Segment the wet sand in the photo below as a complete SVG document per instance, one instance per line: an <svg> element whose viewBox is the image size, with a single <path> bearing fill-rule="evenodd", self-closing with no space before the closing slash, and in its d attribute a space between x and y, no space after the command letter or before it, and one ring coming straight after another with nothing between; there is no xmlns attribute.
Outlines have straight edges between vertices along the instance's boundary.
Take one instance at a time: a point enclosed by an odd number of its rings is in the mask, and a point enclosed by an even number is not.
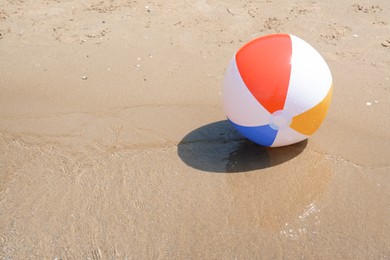
<svg viewBox="0 0 390 260"><path fill-rule="evenodd" d="M4 0L0 5L0 259L352 259L390 259L390 74L390 2L386 0L310 1L143 1L120 0L116 1ZM221 93L224 71L233 53L246 42L258 36L278 32L294 34L306 40L324 56L333 74L334 94L329 114L319 131L307 141L284 148L266 148L255 145L239 136L226 121L222 110Z"/></svg>

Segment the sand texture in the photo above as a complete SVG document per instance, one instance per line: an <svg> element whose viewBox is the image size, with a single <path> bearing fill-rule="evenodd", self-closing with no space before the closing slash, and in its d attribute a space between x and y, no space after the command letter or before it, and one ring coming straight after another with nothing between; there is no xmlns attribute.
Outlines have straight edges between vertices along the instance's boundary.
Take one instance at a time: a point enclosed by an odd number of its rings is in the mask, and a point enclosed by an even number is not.
<svg viewBox="0 0 390 260"><path fill-rule="evenodd" d="M277 1L273 0L248 1L174 0L161 1L109 0L0 0L0 259L343 259L390 259L390 0ZM243 139L227 122L222 107L221 93L224 73L232 54L247 41L259 36L277 32L294 34L307 41L323 55L333 73L334 91L330 111L320 130L305 142L282 148L263 148Z"/></svg>

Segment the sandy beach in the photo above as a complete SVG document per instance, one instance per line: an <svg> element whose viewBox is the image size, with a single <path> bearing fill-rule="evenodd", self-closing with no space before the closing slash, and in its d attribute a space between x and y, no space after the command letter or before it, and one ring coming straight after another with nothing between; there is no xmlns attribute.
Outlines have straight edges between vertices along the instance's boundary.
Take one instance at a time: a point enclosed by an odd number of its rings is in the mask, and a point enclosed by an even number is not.
<svg viewBox="0 0 390 260"><path fill-rule="evenodd" d="M2 0L0 4L0 259L299 259L390 259L390 0L277 1L273 0L250 1L206 0L165 1L109 0ZM223 110L221 92L225 70L233 54L245 43L257 37L272 33L289 33L304 39L320 52L330 67L334 83L333 99L327 118L317 133L304 142L281 148L264 148L244 139L229 125Z"/></svg>

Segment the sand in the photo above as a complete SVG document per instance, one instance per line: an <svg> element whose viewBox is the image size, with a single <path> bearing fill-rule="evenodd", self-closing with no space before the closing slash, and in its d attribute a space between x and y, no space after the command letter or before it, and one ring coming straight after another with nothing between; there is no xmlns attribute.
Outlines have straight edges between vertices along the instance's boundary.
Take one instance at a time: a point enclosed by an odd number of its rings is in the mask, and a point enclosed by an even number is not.
<svg viewBox="0 0 390 260"><path fill-rule="evenodd" d="M304 1L218 1L196 0L189 1L75 0L2 0L0 7L0 259L358 259L390 259L390 22L390 4L388 0ZM258 36L277 32L294 34L306 40L322 54L331 69L334 80L334 96L328 116L319 131L305 142L287 147L274 149L257 146L239 136L226 121L222 108L221 94L224 71L234 52L246 42Z"/></svg>

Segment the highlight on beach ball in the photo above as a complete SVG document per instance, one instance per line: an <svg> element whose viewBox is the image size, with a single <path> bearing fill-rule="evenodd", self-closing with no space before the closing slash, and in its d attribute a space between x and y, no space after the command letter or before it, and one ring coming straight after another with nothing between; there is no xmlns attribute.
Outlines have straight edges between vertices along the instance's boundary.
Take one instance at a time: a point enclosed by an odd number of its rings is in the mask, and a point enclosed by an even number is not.
<svg viewBox="0 0 390 260"><path fill-rule="evenodd" d="M323 58L313 47L303 40L295 36L287 34L272 34L252 40L237 51L231 60L226 71L223 84L223 100L224 108L227 118L242 135L260 145L274 147L289 145L304 140L314 133L320 126L325 118L331 101L332 91L332 77L328 66Z"/></svg>

